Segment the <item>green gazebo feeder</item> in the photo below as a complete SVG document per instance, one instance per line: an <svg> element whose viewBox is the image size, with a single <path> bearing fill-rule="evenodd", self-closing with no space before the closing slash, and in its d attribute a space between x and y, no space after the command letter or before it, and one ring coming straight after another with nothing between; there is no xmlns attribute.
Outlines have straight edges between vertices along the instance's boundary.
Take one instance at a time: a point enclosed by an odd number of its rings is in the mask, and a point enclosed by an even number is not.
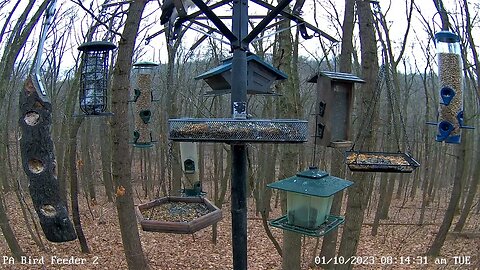
<svg viewBox="0 0 480 270"><path fill-rule="evenodd" d="M344 222L344 218L339 216L329 215L333 200L333 195L352 185L353 182L329 175L327 172L319 170L315 167L310 167L308 170L298 173L294 176L266 185L274 189L282 190L287 192L287 215L278 218L269 222L271 226L314 237L321 237L337 227Z"/></svg>

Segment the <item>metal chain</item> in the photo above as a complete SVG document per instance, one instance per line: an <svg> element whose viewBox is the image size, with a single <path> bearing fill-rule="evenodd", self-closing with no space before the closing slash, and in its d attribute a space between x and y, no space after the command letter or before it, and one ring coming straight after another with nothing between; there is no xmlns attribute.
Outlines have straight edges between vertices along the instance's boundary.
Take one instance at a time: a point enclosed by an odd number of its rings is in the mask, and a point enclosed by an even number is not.
<svg viewBox="0 0 480 270"><path fill-rule="evenodd" d="M167 193L169 193L171 189L172 177L172 172L173 168L172 164L173 150L173 142L171 141L168 142L167 161L167 182L168 184L167 189ZM171 194L166 194L169 195Z"/></svg>
<svg viewBox="0 0 480 270"><path fill-rule="evenodd" d="M390 68L387 68L385 73L384 74L384 78L386 86L388 102L390 107L393 123L393 130L394 134L397 144L397 151L400 152L400 138L396 128L398 123L397 122L397 118L395 112L395 104L399 104L397 100L395 95L393 93L390 77Z"/></svg>
<svg viewBox="0 0 480 270"><path fill-rule="evenodd" d="M385 70L385 66L386 65L382 64L379 69L376 80L375 85L375 91L372 97L371 102L372 100L371 105L367 108L367 112L364 114L368 116L369 117L363 117L359 127L359 132L358 132L351 149L351 151L353 151L357 142L358 142L363 132L366 122L367 124L367 119L372 120L372 119L374 115L375 109L374 109L379 99L382 87L384 74ZM364 142L364 140L361 145L362 147ZM373 121L369 121L370 123Z"/></svg>

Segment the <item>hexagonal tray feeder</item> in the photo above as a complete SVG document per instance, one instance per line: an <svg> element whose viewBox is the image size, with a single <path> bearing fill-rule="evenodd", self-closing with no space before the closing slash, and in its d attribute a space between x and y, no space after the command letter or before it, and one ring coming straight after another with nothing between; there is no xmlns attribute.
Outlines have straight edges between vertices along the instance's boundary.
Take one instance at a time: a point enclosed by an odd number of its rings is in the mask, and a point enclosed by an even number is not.
<svg viewBox="0 0 480 270"><path fill-rule="evenodd" d="M261 143L301 143L307 141L308 133L308 122L303 120L283 119L276 119L272 120L264 119L244 119L212 118L198 119L190 118L184 118L180 119L169 119L169 139L176 141L220 142L225 142L229 143L238 142Z"/></svg>
<svg viewBox="0 0 480 270"><path fill-rule="evenodd" d="M412 157L409 154L400 152L395 153L385 152L375 152L353 151L346 151L346 163L351 171L368 172L386 172L409 173L413 172L420 164Z"/></svg>
<svg viewBox="0 0 480 270"><path fill-rule="evenodd" d="M205 198L201 197L175 197L171 196L161 198L147 203L138 205L136 209L138 219L143 231L183 234L191 234L215 223L222 219L222 211Z"/></svg>

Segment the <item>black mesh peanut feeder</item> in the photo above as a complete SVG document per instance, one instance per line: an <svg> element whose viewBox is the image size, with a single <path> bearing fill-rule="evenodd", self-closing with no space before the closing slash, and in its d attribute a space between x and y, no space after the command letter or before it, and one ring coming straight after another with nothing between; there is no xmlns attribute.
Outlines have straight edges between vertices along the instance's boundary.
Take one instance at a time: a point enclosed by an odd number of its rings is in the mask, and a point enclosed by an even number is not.
<svg viewBox="0 0 480 270"><path fill-rule="evenodd" d="M82 57L83 64L81 70L79 100L80 108L85 116L97 116L110 115L112 114L106 111L107 107L108 68L109 64L108 60L110 51L116 48L116 46L110 42L100 41L96 41L92 42L86 42L79 46L78 49L83 52Z"/></svg>

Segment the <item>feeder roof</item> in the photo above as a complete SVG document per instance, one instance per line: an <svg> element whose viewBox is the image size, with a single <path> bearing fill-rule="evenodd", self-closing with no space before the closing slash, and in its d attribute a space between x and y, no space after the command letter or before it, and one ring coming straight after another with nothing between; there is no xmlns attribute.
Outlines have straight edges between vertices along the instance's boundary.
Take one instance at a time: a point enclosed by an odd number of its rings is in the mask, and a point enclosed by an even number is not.
<svg viewBox="0 0 480 270"><path fill-rule="evenodd" d="M352 74L348 73L337 72L327 71L321 71L317 74L316 74L308 80L308 82L315 83L317 83L318 77L321 76L327 77L331 79L332 81L349 82L360 83L364 83L366 82L362 79Z"/></svg>
<svg viewBox="0 0 480 270"><path fill-rule="evenodd" d="M276 75L276 79L279 80L287 79L288 77L285 73L266 62L256 55L250 52L247 56L247 63L252 62L258 63L264 67L268 70ZM226 59L225 59L221 65L214 68L194 78L197 80L211 77L217 75L221 74L228 71L232 68L232 62L233 58L231 57Z"/></svg>
<svg viewBox="0 0 480 270"><path fill-rule="evenodd" d="M107 51L115 49L117 47L113 43L105 41L93 41L91 42L86 42L82 44L78 47L78 50L83 51Z"/></svg>
<svg viewBox="0 0 480 270"><path fill-rule="evenodd" d="M437 41L451 43L455 43L460 41L460 37L452 32L448 31L440 31L435 34L435 40Z"/></svg>
<svg viewBox="0 0 480 270"><path fill-rule="evenodd" d="M142 68L143 67L153 67L151 68L158 66L159 66L159 64L154 62L146 61L139 61L141 62L137 62L133 64L134 67L138 67Z"/></svg>
<svg viewBox="0 0 480 270"><path fill-rule="evenodd" d="M310 169L296 174L296 175L267 185L268 187L281 190L319 197L328 197L352 185L353 182L329 175L327 172L319 170L315 168L310 168Z"/></svg>

